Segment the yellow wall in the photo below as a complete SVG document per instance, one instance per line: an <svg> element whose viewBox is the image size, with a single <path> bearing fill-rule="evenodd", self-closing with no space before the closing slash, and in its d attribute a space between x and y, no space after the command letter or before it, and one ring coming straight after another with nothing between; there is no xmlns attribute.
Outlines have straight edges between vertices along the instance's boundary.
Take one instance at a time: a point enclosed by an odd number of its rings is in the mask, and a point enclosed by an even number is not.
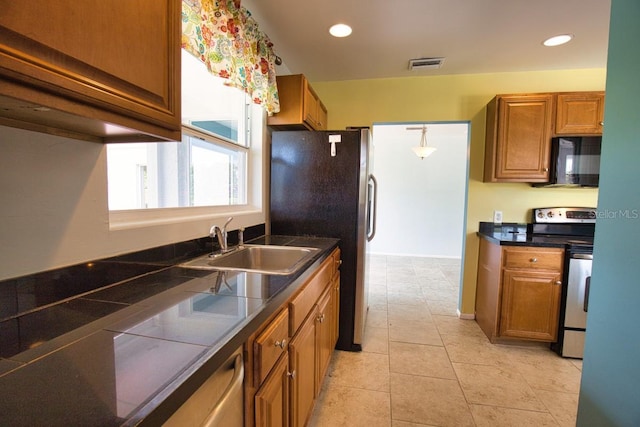
<svg viewBox="0 0 640 427"><path fill-rule="evenodd" d="M363 126L381 122L438 121L471 121L470 162L467 210L467 233L465 247L461 314L466 315L474 314L478 247L477 229L479 221L491 221L494 209L503 211L503 222L529 222L531 208L550 206L597 206L597 189L548 189L534 188L525 184L488 184L482 182L484 156L485 122L486 105L496 94L571 91L605 90L606 69L589 69L534 72L459 75L324 82L315 82L311 84L329 110L329 129L341 129L347 126Z"/></svg>

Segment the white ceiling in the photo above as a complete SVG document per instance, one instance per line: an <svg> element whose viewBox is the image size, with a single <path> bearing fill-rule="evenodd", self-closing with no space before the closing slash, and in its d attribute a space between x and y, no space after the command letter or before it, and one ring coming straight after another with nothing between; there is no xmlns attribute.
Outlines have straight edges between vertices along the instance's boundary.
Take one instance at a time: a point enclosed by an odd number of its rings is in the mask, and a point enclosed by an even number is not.
<svg viewBox="0 0 640 427"><path fill-rule="evenodd" d="M242 4L251 12L263 31L271 38L276 52L286 64L278 69L278 74L304 73L311 82L377 78L565 69L606 68L610 5L610 0L243 0ZM444 65L438 70L408 71L408 62L411 58L446 57ZM544 38L563 33L575 34L575 39L568 44L551 48L541 45ZM328 35L329 26L341 22L354 27L351 37L339 39Z"/></svg>

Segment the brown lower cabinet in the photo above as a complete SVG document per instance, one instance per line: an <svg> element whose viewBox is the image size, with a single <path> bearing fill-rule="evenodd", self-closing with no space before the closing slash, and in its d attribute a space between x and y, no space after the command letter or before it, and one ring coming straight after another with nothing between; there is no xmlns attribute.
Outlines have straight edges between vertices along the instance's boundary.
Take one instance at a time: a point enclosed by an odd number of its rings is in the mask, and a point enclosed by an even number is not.
<svg viewBox="0 0 640 427"><path fill-rule="evenodd" d="M561 286L560 281L561 276L560 272L545 272L525 270L514 270L504 269L503 284L502 306L500 324L500 336L506 337L553 342L557 339L559 306Z"/></svg>
<svg viewBox="0 0 640 427"><path fill-rule="evenodd" d="M562 283L562 272L564 256L564 249L558 248L523 246L502 246L481 238L479 256L476 299L476 320L491 342L514 339L553 342L557 339Z"/></svg>
<svg viewBox="0 0 640 427"><path fill-rule="evenodd" d="M339 278L340 252L337 248L273 317L265 323L247 342L245 348L247 355L245 391L245 423L246 427L259 426L282 426L301 427L307 424L323 382L337 338L339 295ZM282 327L283 323L288 323L288 332Z"/></svg>
<svg viewBox="0 0 640 427"><path fill-rule="evenodd" d="M285 354L274 367L269 376L264 382L255 397L255 415L256 425L267 426L289 426L289 366L288 362L289 358Z"/></svg>
<svg viewBox="0 0 640 427"><path fill-rule="evenodd" d="M335 308L333 298L333 291L331 283L319 301L317 307L317 312L315 317L316 329L316 346L317 356L316 371L315 375L318 380L316 383L315 393L319 394L323 378L327 370L336 341L334 340L333 321Z"/></svg>
<svg viewBox="0 0 640 427"><path fill-rule="evenodd" d="M290 398L291 406L290 410L291 416L291 426L304 426L311 412L316 394L316 366L319 362L316 357L317 331L316 325L317 307L314 308L290 343L289 348L290 375L291 379L290 386L291 395Z"/></svg>

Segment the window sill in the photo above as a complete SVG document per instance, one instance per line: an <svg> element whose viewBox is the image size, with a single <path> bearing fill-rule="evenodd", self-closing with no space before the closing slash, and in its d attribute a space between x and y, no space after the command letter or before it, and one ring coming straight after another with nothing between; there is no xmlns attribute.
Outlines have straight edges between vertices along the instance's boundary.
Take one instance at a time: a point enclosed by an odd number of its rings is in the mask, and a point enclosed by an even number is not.
<svg viewBox="0 0 640 427"><path fill-rule="evenodd" d="M252 225L256 223L263 222L265 217L264 212L258 207L247 205L240 205L236 206L199 207L181 208L169 208L142 210L131 210L109 211L109 230L113 231L142 228L185 223L190 223L204 221L214 221L217 219L225 219L230 216L234 217L234 225L239 226L243 226Z"/></svg>

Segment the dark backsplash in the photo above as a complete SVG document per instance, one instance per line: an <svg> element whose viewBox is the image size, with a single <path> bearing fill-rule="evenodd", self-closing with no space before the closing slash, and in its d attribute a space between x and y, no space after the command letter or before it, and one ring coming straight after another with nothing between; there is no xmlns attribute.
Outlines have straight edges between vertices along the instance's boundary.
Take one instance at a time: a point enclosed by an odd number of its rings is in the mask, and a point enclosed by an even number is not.
<svg viewBox="0 0 640 427"><path fill-rule="evenodd" d="M41 307L47 306L102 287L167 267L188 259L218 249L212 238L207 237L171 244L108 258L6 280L0 282L0 322L34 311ZM265 235L265 224L260 224L246 229L244 233L245 241ZM229 231L228 241L231 246L238 243L237 231Z"/></svg>

